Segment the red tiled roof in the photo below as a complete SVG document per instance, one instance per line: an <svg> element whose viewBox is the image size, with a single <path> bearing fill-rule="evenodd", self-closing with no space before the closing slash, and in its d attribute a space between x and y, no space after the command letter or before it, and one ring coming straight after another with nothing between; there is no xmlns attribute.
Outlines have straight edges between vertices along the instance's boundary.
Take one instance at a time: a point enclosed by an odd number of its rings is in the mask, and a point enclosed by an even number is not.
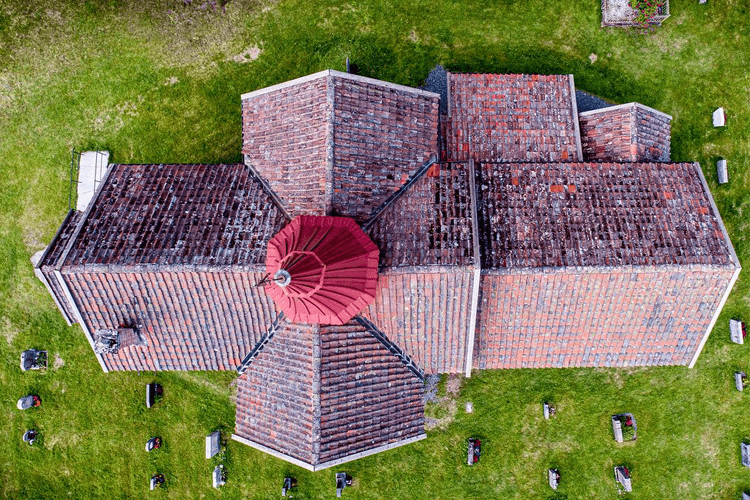
<svg viewBox="0 0 750 500"><path fill-rule="evenodd" d="M437 154L438 95L431 93L335 71L325 71L273 87L243 95L243 152L246 159L279 195L287 211L293 215L341 215L362 221L400 186L426 161Z"/></svg>
<svg viewBox="0 0 750 500"><path fill-rule="evenodd" d="M265 259L267 241L285 224L285 217L246 166L239 164L225 165L112 165L98 197L94 201L62 266L113 265L190 265L205 266L262 264Z"/></svg>
<svg viewBox="0 0 750 500"><path fill-rule="evenodd" d="M397 272L382 274L379 279L376 299L362 314L372 320L395 344L399 346L428 374L443 373L460 373L465 371L467 342L470 326L473 268L455 266L449 267L415 270L402 273Z"/></svg>
<svg viewBox="0 0 750 500"><path fill-rule="evenodd" d="M631 103L581 113L579 117L584 158L588 161L653 161L670 162L671 120L670 116L637 103Z"/></svg>
<svg viewBox="0 0 750 500"><path fill-rule="evenodd" d="M236 435L316 468L323 468L361 453L422 435L424 431L423 382L362 325L353 321L341 326L313 326L288 323L277 332L238 380Z"/></svg>
<svg viewBox="0 0 750 500"><path fill-rule="evenodd" d="M440 158L452 161L459 161L471 159L489 161L582 161L574 88L572 75L530 75L462 74L448 73L448 116L443 118L443 133Z"/></svg>
<svg viewBox="0 0 750 500"><path fill-rule="evenodd" d="M472 232L472 208L467 164L433 164L426 173L409 185L401 195L379 212L376 219L369 222L367 232L380 249L380 263L382 267L427 266L434 265L452 266L457 265L464 266L474 264Z"/></svg>
<svg viewBox="0 0 750 500"><path fill-rule="evenodd" d="M231 370L238 366L243 358L260 339L276 315L275 305L262 288L253 286L264 276L263 270L254 271L231 270L199 271L182 270L178 267L170 270L163 267L152 271L92 271L62 272L62 276L75 298L85 322L92 333L99 329L117 328L121 325L135 325L148 341L148 347L122 349L116 354L102 354L104 362L109 370Z"/></svg>
<svg viewBox="0 0 750 500"><path fill-rule="evenodd" d="M553 271L537 269L511 269L505 274L482 275L482 297L476 343L474 366L480 369L605 366L613 367L690 364L736 269L700 266L660 267L647 268L605 267L584 269L568 268Z"/></svg>
<svg viewBox="0 0 750 500"><path fill-rule="evenodd" d="M500 268L701 264L732 265L731 252L696 164L682 163L617 164L613 163L482 163L477 169L479 201L479 219L482 268Z"/></svg>

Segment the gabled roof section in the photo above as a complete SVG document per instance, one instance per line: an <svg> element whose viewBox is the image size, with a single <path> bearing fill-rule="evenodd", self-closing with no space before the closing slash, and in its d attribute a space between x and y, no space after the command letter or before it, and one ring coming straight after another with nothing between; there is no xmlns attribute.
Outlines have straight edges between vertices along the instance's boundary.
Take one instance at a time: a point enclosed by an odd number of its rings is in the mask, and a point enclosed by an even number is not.
<svg viewBox="0 0 750 500"><path fill-rule="evenodd" d="M474 160L511 161L583 161L578 124L578 114L572 75L464 74L447 73L448 95L448 114L443 121L444 133L441 158L451 161Z"/></svg>
<svg viewBox="0 0 750 500"><path fill-rule="evenodd" d="M667 265L705 265L736 266L736 259L698 165L689 163L510 163L481 163L476 170L479 199L479 229L483 269L588 266Z"/></svg>
<svg viewBox="0 0 750 500"><path fill-rule="evenodd" d="M473 216L468 163L436 163L429 166L422 175L393 196L393 200L385 205L365 226L369 235L380 249L380 268L423 266L468 266L474 264L475 257L474 252L472 221Z"/></svg>
<svg viewBox="0 0 750 500"><path fill-rule="evenodd" d="M248 167L241 164L197 165L162 164L158 165L113 165L96 198L80 222L60 264L64 266L97 266L116 265L123 266L154 265L205 266L262 265L265 259L267 242L286 222L284 215Z"/></svg>
<svg viewBox="0 0 750 500"><path fill-rule="evenodd" d="M286 323L258 354L238 381L238 391L235 439L311 470L318 470L420 439L424 437L423 382L385 344L370 333L365 326L354 320L344 326L324 326Z"/></svg>
<svg viewBox="0 0 750 500"><path fill-rule="evenodd" d="M439 94L349 74L328 70L246 94L242 96L243 122L243 151L246 163L252 166L279 196L290 215L342 215L362 221L427 160L437 154L438 108Z"/></svg>
<svg viewBox="0 0 750 500"><path fill-rule="evenodd" d="M671 116L638 103L632 103L607 107L580 113L579 117L584 157L586 161L651 161L666 162L670 161L671 134Z"/></svg>

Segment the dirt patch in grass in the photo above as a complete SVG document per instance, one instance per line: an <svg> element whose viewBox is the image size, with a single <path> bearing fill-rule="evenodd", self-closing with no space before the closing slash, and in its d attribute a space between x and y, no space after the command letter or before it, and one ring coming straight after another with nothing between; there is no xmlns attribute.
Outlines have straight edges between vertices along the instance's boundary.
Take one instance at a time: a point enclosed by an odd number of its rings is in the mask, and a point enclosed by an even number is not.
<svg viewBox="0 0 750 500"><path fill-rule="evenodd" d="M426 411L425 426L426 430L445 429L454 421L458 410L457 399L461 389L462 380L459 375L451 374L445 383L444 388L444 394L439 396L440 391L434 378L428 377L428 386L426 389Z"/></svg>
<svg viewBox="0 0 750 500"><path fill-rule="evenodd" d="M61 356L60 357L59 353L55 353L54 358L54 360L52 366L54 370L57 370L65 366L65 362Z"/></svg>
<svg viewBox="0 0 750 500"><path fill-rule="evenodd" d="M8 345L10 346L17 335L19 331L13 324L8 317L3 316L0 320L0 333L5 339Z"/></svg>
<svg viewBox="0 0 750 500"><path fill-rule="evenodd" d="M248 63L253 61L257 59L263 51L256 45L244 49L241 53L227 59L241 64Z"/></svg>

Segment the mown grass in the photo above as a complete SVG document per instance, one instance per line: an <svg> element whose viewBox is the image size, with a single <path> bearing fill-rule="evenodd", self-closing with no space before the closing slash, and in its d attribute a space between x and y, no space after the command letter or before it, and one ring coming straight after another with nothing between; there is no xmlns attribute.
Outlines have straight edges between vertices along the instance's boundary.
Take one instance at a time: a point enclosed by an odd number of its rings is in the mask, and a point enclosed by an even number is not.
<svg viewBox="0 0 750 500"><path fill-rule="evenodd" d="M617 102L638 101L673 115L672 158L677 161L700 161L742 262L748 262L750 115L750 25L746 1L671 1L672 17L655 33L645 36L626 30L600 28L599 1L381 0L232 1L214 11L202 1L0 1L0 333L0 393L5 417L0 424L0 493L7 498L276 498L285 474L299 478L298 498L333 497L333 471L310 473L230 441L227 450L228 484L219 492L210 487L211 462L203 458L203 437L215 428L233 429L232 373L102 373L78 327L67 327L40 283L34 277L28 258L50 240L67 209L70 149L107 149L115 162L223 162L240 160L240 93L327 68L342 69L348 56L361 74L417 86L437 62L455 71L490 72L574 73L577 87ZM458 410L445 428L428 432L428 440L345 465L357 484L343 495L354 498L617 498L611 466L626 463L633 470L634 498L738 499L743 488L750 491L750 473L739 465L739 441L750 434L746 396L733 390L732 371L749 368L747 349L728 342L728 318L750 318L749 278L743 273L696 368L525 370L475 373L455 397ZM16 363L21 349L45 348L65 362L43 373L21 373ZM635 413L639 427L638 442L619 446L612 442L608 416L621 410ZM165 385L165 401L148 412L143 403L143 386L154 379ZM465 439L471 435L483 439L483 458L475 468L464 467ZM30 391L42 395L43 407L20 413L14 401ZM729 159L730 184L716 185L714 163L718 156ZM711 129L710 112L720 104L728 110L728 127ZM563 483L555 495L546 485L546 468L560 467ZM549 397L558 402L558 418L548 422L541 417L541 403ZM40 446L28 447L20 440L24 430L32 426L43 432ZM149 494L146 481L157 470L167 475L167 487ZM142 445L154 433L165 437L165 449L146 455ZM233 59L254 46L262 50L258 59L242 63ZM462 411L466 400L475 403L473 415ZM436 407L427 411L441 417L451 414Z"/></svg>

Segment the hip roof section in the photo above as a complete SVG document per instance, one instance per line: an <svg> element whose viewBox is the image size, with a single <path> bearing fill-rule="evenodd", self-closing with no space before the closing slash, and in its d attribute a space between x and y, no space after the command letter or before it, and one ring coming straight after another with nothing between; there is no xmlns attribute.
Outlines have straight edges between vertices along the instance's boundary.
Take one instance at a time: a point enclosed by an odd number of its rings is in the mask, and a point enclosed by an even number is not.
<svg viewBox="0 0 750 500"><path fill-rule="evenodd" d="M249 168L242 164L198 165L165 164L155 165L119 165L112 165L99 193L82 219L60 264L66 266L109 265L129 266L146 265L228 266L237 265L249 266L265 264L267 242L286 222L285 216Z"/></svg>
<svg viewBox="0 0 750 500"><path fill-rule="evenodd" d="M242 96L243 120L243 152L246 160L279 196L286 210L292 215L340 215L363 221L428 160L438 154L438 94L349 74L328 70Z"/></svg>
<svg viewBox="0 0 750 500"><path fill-rule="evenodd" d="M476 169L479 233L483 269L589 266L684 265L694 264L728 266L738 265L720 219L697 164L686 163L482 163Z"/></svg>

